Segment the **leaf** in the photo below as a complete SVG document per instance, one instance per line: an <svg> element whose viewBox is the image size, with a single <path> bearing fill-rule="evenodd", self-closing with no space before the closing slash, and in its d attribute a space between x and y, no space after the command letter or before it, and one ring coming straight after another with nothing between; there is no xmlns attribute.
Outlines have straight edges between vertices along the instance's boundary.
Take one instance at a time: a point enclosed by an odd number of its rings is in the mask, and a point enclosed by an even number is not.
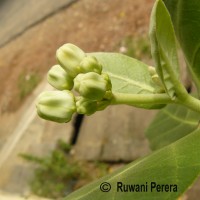
<svg viewBox="0 0 200 200"><path fill-rule="evenodd" d="M93 54L103 66L103 71L107 73L109 73L108 74L112 81L112 89L116 92L124 93L143 94L149 94L156 93L156 86L153 82L149 73L147 65L137 60L127 56L117 53L95 53Z"/></svg>
<svg viewBox="0 0 200 200"><path fill-rule="evenodd" d="M200 69L199 65L200 61L200 11L200 1L196 0L164 0L165 3L171 15L177 37L184 53L186 58L189 69L191 73L199 91L200 91Z"/></svg>
<svg viewBox="0 0 200 200"><path fill-rule="evenodd" d="M185 107L177 105L168 105L158 113L151 124L146 131L146 135L150 142L150 147L154 150L161 148L172 143L189 134L193 131L197 129L199 121L200 115L199 117L199 113L193 111Z"/></svg>
<svg viewBox="0 0 200 200"><path fill-rule="evenodd" d="M199 157L200 153L200 130L198 130L170 145L159 150L144 158L139 160L132 163L112 174L105 177L82 188L68 196L64 200L109 200L133 200L144 199L153 200L157 199L168 200L168 199L173 200L180 196L193 182L199 174L200 170L200 161ZM117 191L117 182L121 182L124 184L147 184L148 188L147 192L123 192ZM151 192L151 182L155 182L158 184L177 184L177 192L156 192L155 190ZM110 192L100 192L100 185L104 182L108 182L112 187Z"/></svg>
<svg viewBox="0 0 200 200"><path fill-rule="evenodd" d="M102 64L103 68L103 72L107 73L109 76L111 80L112 84L112 91L115 92L133 94L151 94L158 93L160 89L160 87L153 82L150 74L147 65L137 60L127 56L117 53L93 53L89 55L91 55L95 56L100 63ZM162 105L147 105L137 104L136 107L140 107L149 109L154 108L160 108L164 106Z"/></svg>
<svg viewBox="0 0 200 200"><path fill-rule="evenodd" d="M156 70L162 82L165 87L165 89L169 96L172 98L174 97L176 92L179 91L179 66L177 53L175 33L174 32L173 25L171 21L170 15L167 10L162 0L157 0L155 4L154 5L151 16L150 25L150 29L149 33L150 35L151 47L152 55L155 61L156 66Z"/></svg>

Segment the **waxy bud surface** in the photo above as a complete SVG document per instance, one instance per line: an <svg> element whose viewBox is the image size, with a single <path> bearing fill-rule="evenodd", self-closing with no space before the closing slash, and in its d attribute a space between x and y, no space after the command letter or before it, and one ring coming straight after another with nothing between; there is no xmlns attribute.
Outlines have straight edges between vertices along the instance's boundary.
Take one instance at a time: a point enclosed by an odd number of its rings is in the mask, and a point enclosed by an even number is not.
<svg viewBox="0 0 200 200"><path fill-rule="evenodd" d="M85 54L80 48L72 44L68 43L69 44L65 44L58 49L56 53L56 56L58 61L61 66L70 76L74 78L78 74L81 72L80 69L80 63L86 55Z"/></svg>
<svg viewBox="0 0 200 200"><path fill-rule="evenodd" d="M101 100L104 96L107 90L108 86L108 81L102 76L94 72L88 72L90 73L83 74L79 74L74 80L74 89L82 96L89 99L94 100Z"/></svg>
<svg viewBox="0 0 200 200"><path fill-rule="evenodd" d="M71 90L73 87L73 78L70 76L68 74L60 65L56 65L52 67L49 71L47 75L47 79L50 85L51 85L55 88L59 90Z"/></svg>
<svg viewBox="0 0 200 200"><path fill-rule="evenodd" d="M97 111L97 101L92 101L92 100L81 97L79 97L76 102L77 112L77 113L82 114L90 115Z"/></svg>
<svg viewBox="0 0 200 200"><path fill-rule="evenodd" d="M94 72L99 73L97 74L101 74L102 70L102 66L94 56L88 56L84 58L80 64L80 67L81 73Z"/></svg>
<svg viewBox="0 0 200 200"><path fill-rule="evenodd" d="M76 107L74 95L69 91L47 91L42 93L38 96L36 104L37 112L40 117L44 119L61 123L68 122L70 121L74 112L76 112Z"/></svg>

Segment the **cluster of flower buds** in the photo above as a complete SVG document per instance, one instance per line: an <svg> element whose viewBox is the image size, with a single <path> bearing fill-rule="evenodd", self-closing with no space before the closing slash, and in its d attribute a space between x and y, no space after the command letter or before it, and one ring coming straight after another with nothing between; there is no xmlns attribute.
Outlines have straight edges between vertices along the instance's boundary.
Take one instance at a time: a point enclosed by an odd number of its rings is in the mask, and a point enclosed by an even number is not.
<svg viewBox="0 0 200 200"><path fill-rule="evenodd" d="M112 87L111 82L109 77L106 73L102 73L102 66L94 56L87 55L78 47L69 43L62 46L57 50L56 54L57 60L59 64L52 67L49 71L47 77L48 82L55 88L61 91L52 91L44 92L38 96L36 105L38 114L41 117L45 119L62 123L63 122L68 122L71 120L73 113L78 112L76 113L90 115L99 110L105 109L110 103L112 97L112 93L111 91ZM74 96L74 95L71 91L73 88L78 94L78 96Z"/></svg>

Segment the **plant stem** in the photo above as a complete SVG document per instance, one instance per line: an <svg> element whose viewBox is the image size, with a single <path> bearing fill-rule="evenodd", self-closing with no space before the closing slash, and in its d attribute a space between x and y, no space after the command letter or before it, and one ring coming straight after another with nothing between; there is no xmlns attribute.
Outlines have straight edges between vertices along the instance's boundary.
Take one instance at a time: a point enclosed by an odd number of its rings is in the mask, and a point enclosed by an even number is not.
<svg viewBox="0 0 200 200"><path fill-rule="evenodd" d="M200 100L199 100L194 97L190 95L187 95L185 99L183 99L177 100L177 103L181 104L191 109L192 110L193 110L200 113Z"/></svg>
<svg viewBox="0 0 200 200"><path fill-rule="evenodd" d="M184 96L186 97L181 99L175 98L177 99L173 100L166 94L134 94L118 93L114 92L113 94L113 98L112 99L111 104L115 105L118 104L124 104L132 106L134 106L138 104L168 104L172 103L184 105L190 109L200 113L200 100L199 100L188 94Z"/></svg>
<svg viewBox="0 0 200 200"><path fill-rule="evenodd" d="M160 48L160 51L162 51L162 54L165 60L166 64L165 68L169 75L170 75L170 79L173 84L173 85L177 98L180 98L178 99L182 98L184 99L188 94L185 88L181 82L180 81L173 69L173 68L170 64L170 62L169 62L167 57L163 51Z"/></svg>
<svg viewBox="0 0 200 200"><path fill-rule="evenodd" d="M111 104L125 104L135 106L133 105L140 104L165 104L174 103L176 102L172 101L170 97L166 94L134 94L118 93L114 92L113 94L113 98Z"/></svg>

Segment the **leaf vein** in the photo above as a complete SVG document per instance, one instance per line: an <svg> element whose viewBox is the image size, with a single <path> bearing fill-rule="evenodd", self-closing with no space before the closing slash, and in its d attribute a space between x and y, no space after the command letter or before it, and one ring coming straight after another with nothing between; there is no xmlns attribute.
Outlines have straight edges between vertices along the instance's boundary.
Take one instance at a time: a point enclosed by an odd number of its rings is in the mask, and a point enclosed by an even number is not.
<svg viewBox="0 0 200 200"><path fill-rule="evenodd" d="M197 121L188 120L181 118L183 119L179 118L168 111L167 110L163 110L161 111L165 113L175 120L180 122L183 123L195 126L197 125Z"/></svg>
<svg viewBox="0 0 200 200"><path fill-rule="evenodd" d="M125 82L128 82L126 83L134 86L135 86L139 88L143 88L141 89L148 91L152 93L154 92L154 88L148 85L146 85L140 82L134 81L133 79L129 79L121 76L119 76L110 72L106 72L110 77L121 80Z"/></svg>

